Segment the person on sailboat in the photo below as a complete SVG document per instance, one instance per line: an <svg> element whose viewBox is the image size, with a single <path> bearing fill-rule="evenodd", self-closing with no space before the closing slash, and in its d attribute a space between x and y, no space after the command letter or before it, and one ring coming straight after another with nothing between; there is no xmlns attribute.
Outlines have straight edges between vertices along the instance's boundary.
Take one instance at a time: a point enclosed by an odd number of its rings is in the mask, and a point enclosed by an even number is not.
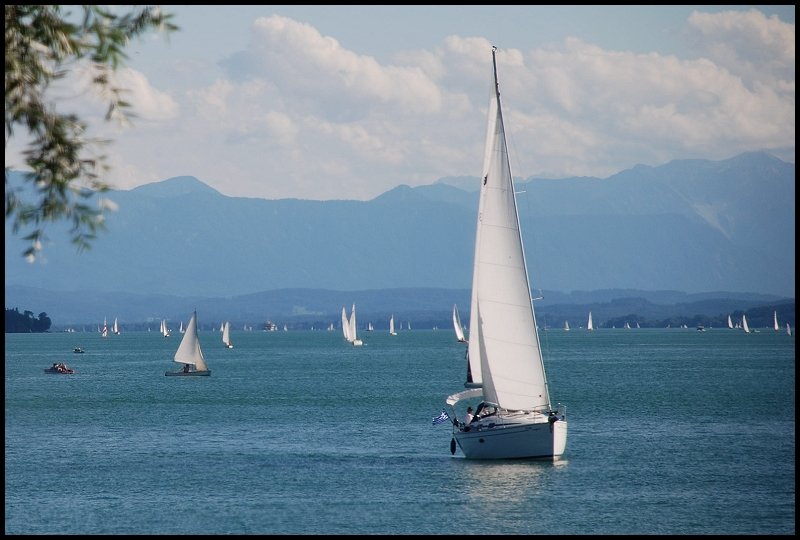
<svg viewBox="0 0 800 540"><path fill-rule="evenodd" d="M470 424L473 418L473 410L471 406L469 406L466 413L464 423L466 425Z"/></svg>
<svg viewBox="0 0 800 540"><path fill-rule="evenodd" d="M185 364L183 370L184 373L188 373L190 368L189 364Z"/></svg>

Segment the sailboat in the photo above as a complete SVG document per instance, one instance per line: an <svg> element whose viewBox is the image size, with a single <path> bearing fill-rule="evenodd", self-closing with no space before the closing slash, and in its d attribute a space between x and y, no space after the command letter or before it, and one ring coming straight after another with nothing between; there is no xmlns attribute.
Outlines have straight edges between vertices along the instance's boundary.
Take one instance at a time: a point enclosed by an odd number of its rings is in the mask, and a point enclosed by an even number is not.
<svg viewBox="0 0 800 540"><path fill-rule="evenodd" d="M587 330L591 331L595 329L594 328L592 318L592 312L590 311L589 313L587 326Z"/></svg>
<svg viewBox="0 0 800 540"><path fill-rule="evenodd" d="M791 336L792 334L790 325L787 321L786 326L786 333Z"/></svg>
<svg viewBox="0 0 800 540"><path fill-rule="evenodd" d="M225 321L223 328L222 337L222 341L227 348L232 349L233 347L230 336L230 321Z"/></svg>
<svg viewBox="0 0 800 540"><path fill-rule="evenodd" d="M115 317L113 325L112 330L115 335L119 335L121 334L118 323L118 319Z"/></svg>
<svg viewBox="0 0 800 540"><path fill-rule="evenodd" d="M166 371L165 376L210 376L211 372L207 366L200 345L197 332L197 315L194 311L182 339L174 357L174 362L183 364L183 369L176 371Z"/></svg>
<svg viewBox="0 0 800 540"><path fill-rule="evenodd" d="M748 326L747 320L745 315L743 313L742 318L742 327L745 333L750 333L749 324Z"/></svg>
<svg viewBox="0 0 800 540"><path fill-rule="evenodd" d="M777 316L777 312L775 310L774 312L774 331L778 332L780 329L778 322Z"/></svg>
<svg viewBox="0 0 800 540"><path fill-rule="evenodd" d="M363 346L363 341L357 338L357 330L356 313L356 309L355 304L353 304L349 321L349 334L351 338L351 343L355 346Z"/></svg>
<svg viewBox="0 0 800 540"><path fill-rule="evenodd" d="M352 338L350 334L350 326L348 318L346 313L346 309L343 305L341 317L342 328L344 339L348 342L352 342Z"/></svg>
<svg viewBox="0 0 800 540"><path fill-rule="evenodd" d="M734 326L730 315L728 315L727 320L727 325L729 329L734 329Z"/></svg>
<svg viewBox="0 0 800 540"><path fill-rule="evenodd" d="M464 334L464 330L460 319L460 315L457 308L457 304L454 304L452 317L453 321L454 328L457 339L457 341L462 343L466 343L467 341Z"/></svg>
<svg viewBox="0 0 800 540"><path fill-rule="evenodd" d="M390 335L395 336L398 334L395 330L394 319L393 314L390 318L389 325L389 331Z"/></svg>
<svg viewBox="0 0 800 540"><path fill-rule="evenodd" d="M107 320L105 317L101 333L102 337L108 337L108 331Z"/></svg>
<svg viewBox="0 0 800 540"><path fill-rule="evenodd" d="M565 321L564 327L564 331L570 331L570 327L568 321Z"/></svg>
<svg viewBox="0 0 800 540"><path fill-rule="evenodd" d="M468 367L473 379L469 389L447 396L446 403L455 411L455 405L464 400L480 400L471 423L453 422L453 438L449 449L455 454L457 444L467 459L557 458L565 452L567 435L566 408L561 404L555 410L551 406L528 277L516 203L514 183L508 159L496 66L496 47L492 47L493 93L489 106L487 136L480 192L474 256L472 301Z"/></svg>

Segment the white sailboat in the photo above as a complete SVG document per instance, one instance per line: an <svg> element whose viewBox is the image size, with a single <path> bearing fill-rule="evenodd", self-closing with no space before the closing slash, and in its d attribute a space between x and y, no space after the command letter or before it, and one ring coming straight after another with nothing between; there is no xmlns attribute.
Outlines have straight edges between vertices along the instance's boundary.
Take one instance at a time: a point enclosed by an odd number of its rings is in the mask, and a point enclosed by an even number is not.
<svg viewBox="0 0 800 540"><path fill-rule="evenodd" d="M589 313L587 326L587 330L591 330L590 331L594 330L593 322L592 317L592 312L590 311Z"/></svg>
<svg viewBox="0 0 800 540"><path fill-rule="evenodd" d="M222 337L222 341L226 348L232 349L234 348L230 337L230 321L225 321L223 328Z"/></svg>
<svg viewBox="0 0 800 540"><path fill-rule="evenodd" d="M549 458L556 459L565 452L567 433L566 408L560 404L555 411L551 406L530 289L515 197L514 184L508 159L497 75L494 46L492 50L494 91L489 106L487 136L478 212L474 258L469 357L473 380L479 376L481 385L449 396L445 402L454 410L459 401L480 400L471 424L454 421L451 452L455 453L457 444L467 459Z"/></svg>
<svg viewBox="0 0 800 540"><path fill-rule="evenodd" d="M389 331L390 335L395 336L398 334L395 330L394 319L393 314L390 318L389 325Z"/></svg>
<svg viewBox="0 0 800 540"><path fill-rule="evenodd" d="M350 334L350 326L348 318L346 313L346 309L343 305L342 311L341 318L342 329L344 338L347 342L352 342L352 338Z"/></svg>
<svg viewBox="0 0 800 540"><path fill-rule="evenodd" d="M750 333L749 324L748 326L747 320L745 314L743 314L742 317L742 327L745 333Z"/></svg>
<svg viewBox="0 0 800 540"><path fill-rule="evenodd" d="M160 330L163 337L168 337L170 336L170 332L167 323L165 319L162 319L161 324L161 328Z"/></svg>
<svg viewBox="0 0 800 540"><path fill-rule="evenodd" d="M729 329L734 329L734 326L730 315L728 315L727 320L727 325Z"/></svg>
<svg viewBox="0 0 800 540"><path fill-rule="evenodd" d="M570 331L570 327L568 321L565 321L564 327L564 331Z"/></svg>
<svg viewBox="0 0 800 540"><path fill-rule="evenodd" d="M192 315L177 351L174 357L174 362L184 365L182 370L176 371L169 371L165 372L165 376L210 376L211 372L208 368L203 354L200 345L197 332L197 317L195 311Z"/></svg>
<svg viewBox="0 0 800 540"><path fill-rule="evenodd" d="M774 311L774 331L778 332L780 329L780 328L777 317L777 311Z"/></svg>
<svg viewBox="0 0 800 540"><path fill-rule="evenodd" d="M101 332L102 337L108 337L108 331L107 320L105 317L104 320L103 326Z"/></svg>
<svg viewBox="0 0 800 540"><path fill-rule="evenodd" d="M463 343L467 342L466 338L465 338L463 326L461 322L460 315L457 308L457 304L454 304L452 317L455 333L458 341Z"/></svg>
<svg viewBox="0 0 800 540"><path fill-rule="evenodd" d="M112 330L115 335L119 335L121 334L118 323L118 319L115 317L113 325Z"/></svg>
<svg viewBox="0 0 800 540"><path fill-rule="evenodd" d="M363 341L357 338L357 330L356 313L356 309L355 304L353 304L349 321L349 332L353 346L363 346Z"/></svg>
<svg viewBox="0 0 800 540"><path fill-rule="evenodd" d="M791 336L792 334L790 325L787 321L786 326L786 330L787 334Z"/></svg>

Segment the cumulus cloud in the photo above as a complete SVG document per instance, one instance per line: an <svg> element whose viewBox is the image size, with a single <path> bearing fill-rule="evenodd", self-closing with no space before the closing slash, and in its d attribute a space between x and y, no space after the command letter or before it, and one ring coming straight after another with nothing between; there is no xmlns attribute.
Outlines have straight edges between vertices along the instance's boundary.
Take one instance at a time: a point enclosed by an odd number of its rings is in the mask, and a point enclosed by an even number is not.
<svg viewBox="0 0 800 540"><path fill-rule="evenodd" d="M127 80L143 117L154 122L167 119L163 132L154 130L126 136L137 146L146 140L151 148L136 159L139 174L149 174L148 181L191 173L228 194L241 196L369 199L399 184L429 184L444 176L480 175L487 105L491 89L491 41L481 36L447 36L433 49L398 51L388 62L348 49L310 25L277 15L254 20L249 45L220 64L223 70L203 87L170 96L151 87L146 78L133 71ZM689 57L608 49L575 37L534 50L499 49L497 62L514 172L518 176L606 176L639 163L657 165L673 159L694 158L724 159L739 152L758 149L772 150L784 159L794 160L794 26L752 10L715 13L696 12L686 21L696 42L696 54Z"/></svg>

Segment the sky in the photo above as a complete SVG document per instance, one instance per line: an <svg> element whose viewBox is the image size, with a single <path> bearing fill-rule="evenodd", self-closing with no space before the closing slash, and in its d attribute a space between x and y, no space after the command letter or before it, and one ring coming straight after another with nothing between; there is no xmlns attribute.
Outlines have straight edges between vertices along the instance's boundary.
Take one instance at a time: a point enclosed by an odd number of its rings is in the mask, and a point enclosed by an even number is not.
<svg viewBox="0 0 800 540"><path fill-rule="evenodd" d="M128 189L178 176L193 176L224 194L235 197L369 200L399 185L428 185L444 177L480 176L492 71L491 47L498 46L498 74L514 176L528 178L606 177L639 164L657 166L676 159L725 159L745 151L764 150L794 164L795 158L795 6L189 6L163 5L180 29L167 37L153 32L128 44L128 61L115 75L136 115L128 124L104 121L105 103L91 91L87 71L77 66L52 97L59 112L75 112L89 122L89 136L112 139L102 150L111 168L105 179L116 189ZM6 143L6 166L20 167L23 136Z"/></svg>

